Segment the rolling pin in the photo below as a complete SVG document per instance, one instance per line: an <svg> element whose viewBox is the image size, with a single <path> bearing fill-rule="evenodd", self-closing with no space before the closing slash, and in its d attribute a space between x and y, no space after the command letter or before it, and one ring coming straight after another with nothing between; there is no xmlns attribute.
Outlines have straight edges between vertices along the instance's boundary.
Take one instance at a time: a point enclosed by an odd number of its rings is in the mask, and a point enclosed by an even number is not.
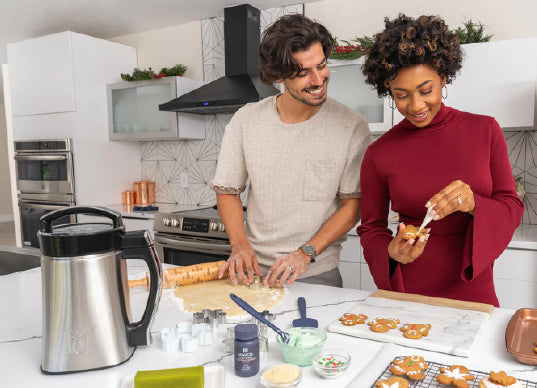
<svg viewBox="0 0 537 388"><path fill-rule="evenodd" d="M163 279L162 284L163 288L176 288L180 286L193 284L217 279L220 268L226 261L218 261L198 264L187 266L172 268L163 271ZM129 288L141 286L149 287L150 281L149 272L147 272L145 278L134 280L128 280ZM223 279L228 276L227 270L224 274Z"/></svg>

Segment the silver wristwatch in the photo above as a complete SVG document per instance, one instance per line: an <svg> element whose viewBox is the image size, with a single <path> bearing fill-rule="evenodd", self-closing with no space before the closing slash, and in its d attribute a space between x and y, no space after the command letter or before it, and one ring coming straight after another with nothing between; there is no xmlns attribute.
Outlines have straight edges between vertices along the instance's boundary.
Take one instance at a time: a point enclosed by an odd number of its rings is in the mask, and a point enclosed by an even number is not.
<svg viewBox="0 0 537 388"><path fill-rule="evenodd" d="M317 255L315 248L313 245L304 244L299 247L306 255L310 256L311 260L311 262L315 262L315 258Z"/></svg>

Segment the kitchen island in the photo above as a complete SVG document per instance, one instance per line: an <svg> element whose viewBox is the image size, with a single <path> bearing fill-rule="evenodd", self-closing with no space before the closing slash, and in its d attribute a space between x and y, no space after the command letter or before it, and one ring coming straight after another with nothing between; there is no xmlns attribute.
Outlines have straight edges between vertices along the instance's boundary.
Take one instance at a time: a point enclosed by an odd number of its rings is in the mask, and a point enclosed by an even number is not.
<svg viewBox="0 0 537 388"><path fill-rule="evenodd" d="M2 387L78 387L118 388L125 377L134 375L138 370L160 369L201 365L217 362L223 365L225 372L225 387L257 387L259 377L239 378L234 375L233 356L224 352L225 325L218 328L212 346L203 346L195 353L163 352L160 345L160 329L174 326L179 322L191 320L191 314L182 311L176 298L171 290L163 290L160 306L152 329L154 342L150 347L138 347L130 360L121 365L102 370L63 375L46 375L41 373L41 280L39 267L26 271L0 276L0 311L2 318L0 322L0 378ZM515 377L533 382L537 381L537 367L518 363L507 351L505 345L505 328L514 311L505 309L495 309L480 333L469 358L458 357L338 334L329 333L325 348L341 348L351 354L351 366L339 380L322 380L311 367L303 367L303 378L299 386L308 388L334 386L370 387L373 380L381 374L389 363L396 356L417 354L429 361L445 364L462 364L471 369L485 372L504 370ZM308 307L307 316L319 320L319 327L323 329L369 295L367 291L296 283L288 286L283 300L270 310L276 315L275 324L283 328L289 327L299 315L296 301L300 295L306 298ZM269 351L261 353L261 368L269 363L284 362L275 340L275 333L269 331ZM146 291L142 288L131 289L131 305L133 316L137 320L145 305ZM129 265L129 273L141 273L145 269L136 263Z"/></svg>

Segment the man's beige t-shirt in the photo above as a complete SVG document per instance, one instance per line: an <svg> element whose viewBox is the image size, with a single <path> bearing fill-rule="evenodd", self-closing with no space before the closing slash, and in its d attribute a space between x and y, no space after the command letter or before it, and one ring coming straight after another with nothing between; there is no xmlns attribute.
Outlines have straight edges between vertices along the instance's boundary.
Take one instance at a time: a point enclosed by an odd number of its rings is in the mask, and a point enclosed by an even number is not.
<svg viewBox="0 0 537 388"><path fill-rule="evenodd" d="M260 265L265 268L270 267L277 258L295 250L314 236L322 226L340 208L340 198L360 198L360 166L365 150L372 140L367 122L359 113L329 97L315 115L304 123L286 124L281 121L276 108L276 96L247 105L236 112L226 127L213 184L214 192L226 194L239 193L245 189L248 177L250 181L247 203L246 235L255 251ZM341 243L346 239L342 237L318 255L314 263L310 263L302 278L316 275L338 268Z"/></svg>

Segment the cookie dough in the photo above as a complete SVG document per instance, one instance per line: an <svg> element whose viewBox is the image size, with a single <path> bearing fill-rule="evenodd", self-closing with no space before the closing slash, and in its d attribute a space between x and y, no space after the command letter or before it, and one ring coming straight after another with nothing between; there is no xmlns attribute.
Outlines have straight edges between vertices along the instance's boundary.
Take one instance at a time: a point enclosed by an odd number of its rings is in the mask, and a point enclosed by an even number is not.
<svg viewBox="0 0 537 388"><path fill-rule="evenodd" d="M285 288L268 288L262 287L256 290L252 290L246 285L232 285L229 279L223 279L221 280L214 280L180 287L174 290L174 295L182 299L183 309L188 312L199 312L205 309L222 309L229 317L248 315L245 311L234 302L229 296L230 292L235 294L250 304L255 309L260 312L271 308L284 298Z"/></svg>

